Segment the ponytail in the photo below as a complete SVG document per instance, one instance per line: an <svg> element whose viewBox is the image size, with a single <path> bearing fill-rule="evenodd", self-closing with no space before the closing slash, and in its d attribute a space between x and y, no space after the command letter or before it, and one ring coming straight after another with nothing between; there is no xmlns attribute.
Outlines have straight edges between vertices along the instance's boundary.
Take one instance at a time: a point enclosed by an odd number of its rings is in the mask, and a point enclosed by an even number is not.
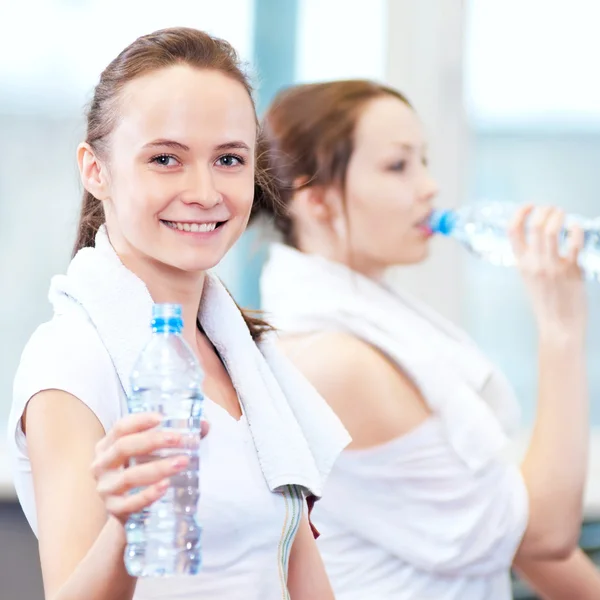
<svg viewBox="0 0 600 600"><path fill-rule="evenodd" d="M89 192L85 189L83 197L76 240L72 253L72 257L82 248L94 246L95 236L105 219L102 203Z"/></svg>

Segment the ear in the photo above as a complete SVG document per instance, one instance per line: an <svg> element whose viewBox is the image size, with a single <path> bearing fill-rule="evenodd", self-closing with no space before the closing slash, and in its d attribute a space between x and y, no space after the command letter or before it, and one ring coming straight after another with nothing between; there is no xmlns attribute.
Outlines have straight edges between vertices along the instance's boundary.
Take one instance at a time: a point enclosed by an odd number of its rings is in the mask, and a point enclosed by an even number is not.
<svg viewBox="0 0 600 600"><path fill-rule="evenodd" d="M332 221L343 211L343 207L341 195L337 189L332 186L310 185L305 177L294 180L294 189L298 190L294 194L290 209L295 212L299 212L319 221Z"/></svg>
<svg viewBox="0 0 600 600"><path fill-rule="evenodd" d="M90 193L97 199L102 201L107 199L109 190L107 171L98 158L91 146L87 143L81 143L77 149L77 158L81 180L84 187Z"/></svg>

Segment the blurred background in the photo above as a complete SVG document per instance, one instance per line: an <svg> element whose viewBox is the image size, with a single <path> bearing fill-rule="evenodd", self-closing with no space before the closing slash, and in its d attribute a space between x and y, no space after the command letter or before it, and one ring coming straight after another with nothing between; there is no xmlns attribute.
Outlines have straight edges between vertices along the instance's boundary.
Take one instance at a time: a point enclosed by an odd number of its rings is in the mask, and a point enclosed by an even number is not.
<svg viewBox="0 0 600 600"><path fill-rule="evenodd" d="M478 199L546 202L590 216L600 216L600 83L596 75L600 44L596 28L600 18L600 3L596 0L323 0L230 0L226 3L186 0L169 3L137 0L0 0L0 273L4 292L0 297L0 593L1 600L38 600L42 598L36 543L17 505L6 464L4 425L10 406L12 380L23 346L37 325L52 316L46 296L51 276L67 268L74 237L81 193L75 158L76 145L83 137L83 111L102 68L135 37L166 26L184 25L203 29L231 41L247 63L256 83L258 107L262 111L277 90L289 83L360 77L384 81L405 93L420 114L429 136L432 169L441 189L439 205L455 206ZM526 439L536 406L536 344L534 326L516 273L473 260L447 240L437 240L429 264L389 275L392 279L462 325L505 371L517 389L523 408L522 441ZM260 232L248 232L218 270L242 306L259 307L257 279L264 254ZM594 367L600 360L600 285L590 286L591 315L589 353L593 428L600 427L600 369ZM596 520L600 518L600 445L593 441L583 543L592 554L599 545ZM516 597L530 597L516 586Z"/></svg>

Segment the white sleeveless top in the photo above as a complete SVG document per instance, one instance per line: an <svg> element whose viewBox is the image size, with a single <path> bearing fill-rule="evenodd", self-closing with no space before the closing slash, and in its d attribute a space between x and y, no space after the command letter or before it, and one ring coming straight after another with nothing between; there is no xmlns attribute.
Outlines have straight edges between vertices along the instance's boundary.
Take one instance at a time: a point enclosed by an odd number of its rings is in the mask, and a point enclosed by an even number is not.
<svg viewBox="0 0 600 600"><path fill-rule="evenodd" d="M205 405L207 419L211 424L211 432L201 443L201 455L199 520L203 528L202 541L203 568L196 577L139 580L134 598L138 600L194 600L263 600L288 597L286 581L290 551L305 504L299 488L290 485L281 492L271 492L266 484L245 416L238 421L208 398ZM59 389L76 396L92 410L106 431L127 411L125 396L108 353L85 313L74 312L57 316L37 329L26 346L15 378L13 404L9 419L9 445L17 494L30 525L37 536L36 511L32 477L26 439L20 427L20 420L27 401L41 390Z"/></svg>
<svg viewBox="0 0 600 600"><path fill-rule="evenodd" d="M435 415L407 434L379 446L363 450L346 450L339 459L328 481L323 499L314 507L313 522L321 534L318 542L337 600L497 600L509 600L512 596L509 568L526 524L527 502L520 475L516 469L498 462L476 475L459 460L447 443L440 420Z"/></svg>
<svg viewBox="0 0 600 600"><path fill-rule="evenodd" d="M345 450L335 464L321 499L313 512L313 521L321 533L318 542L337 600L510 600L511 594L510 567L528 521L528 496L519 468L502 460L502 451L518 413L515 397L507 381L462 332L412 298L366 278L344 266L280 245L273 245L261 279L262 304L270 321L284 333L315 333L306 339L313 344L319 331L345 331L374 346L406 372L419 387L433 415L409 433L383 444L364 450Z"/></svg>

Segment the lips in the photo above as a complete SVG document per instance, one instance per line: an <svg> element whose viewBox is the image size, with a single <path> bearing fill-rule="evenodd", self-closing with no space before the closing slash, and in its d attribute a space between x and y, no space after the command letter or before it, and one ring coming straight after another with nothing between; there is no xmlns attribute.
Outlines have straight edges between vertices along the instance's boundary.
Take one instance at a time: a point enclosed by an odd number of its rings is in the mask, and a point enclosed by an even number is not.
<svg viewBox="0 0 600 600"><path fill-rule="evenodd" d="M429 230L429 223L432 212L433 211L429 211L421 220L417 221L415 225L416 227Z"/></svg>
<svg viewBox="0 0 600 600"><path fill-rule="evenodd" d="M429 211L423 218L416 222L414 226L416 230L418 230L420 234L428 238L432 236L433 232L430 226L430 221L431 215L433 211Z"/></svg>

